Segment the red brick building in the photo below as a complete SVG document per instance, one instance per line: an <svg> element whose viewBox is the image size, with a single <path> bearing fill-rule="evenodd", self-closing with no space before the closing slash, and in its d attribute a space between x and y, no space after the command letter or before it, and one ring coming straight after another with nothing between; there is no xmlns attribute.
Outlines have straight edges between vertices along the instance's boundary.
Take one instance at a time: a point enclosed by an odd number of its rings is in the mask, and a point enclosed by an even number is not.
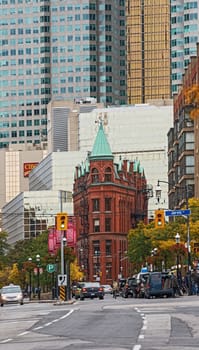
<svg viewBox="0 0 199 350"><path fill-rule="evenodd" d="M146 194L146 180L143 169L140 165L138 161L133 162L120 159L118 163L114 163L114 157L104 132L101 122L92 151L88 156L86 161L76 167L73 196L74 206L74 215L76 220L77 240L77 250L78 262L85 274L85 279L92 281L99 280L103 284L110 284L116 278L129 276L127 254L128 247L127 236L130 229L136 226L137 222L141 220L147 223L147 214L148 202Z"/></svg>

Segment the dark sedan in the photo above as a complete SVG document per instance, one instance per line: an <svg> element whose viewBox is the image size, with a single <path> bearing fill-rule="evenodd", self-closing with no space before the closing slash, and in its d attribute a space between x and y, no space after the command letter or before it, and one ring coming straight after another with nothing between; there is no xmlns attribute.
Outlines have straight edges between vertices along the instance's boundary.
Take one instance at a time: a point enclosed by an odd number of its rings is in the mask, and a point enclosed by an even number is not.
<svg viewBox="0 0 199 350"><path fill-rule="evenodd" d="M84 282L81 284L81 288L79 291L79 296L80 300L85 300L83 299L88 298L92 299L95 298L104 299L104 289L100 284L99 282Z"/></svg>

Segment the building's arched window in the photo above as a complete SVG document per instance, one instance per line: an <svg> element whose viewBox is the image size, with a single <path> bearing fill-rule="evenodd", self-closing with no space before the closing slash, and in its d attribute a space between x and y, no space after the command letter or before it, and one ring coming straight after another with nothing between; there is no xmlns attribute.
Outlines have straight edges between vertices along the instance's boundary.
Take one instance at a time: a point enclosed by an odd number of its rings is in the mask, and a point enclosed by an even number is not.
<svg viewBox="0 0 199 350"><path fill-rule="evenodd" d="M95 168L93 168L92 171L92 183L96 183L99 182L99 173L97 169Z"/></svg>
<svg viewBox="0 0 199 350"><path fill-rule="evenodd" d="M112 178L111 168L109 167L108 166L105 170L105 177L104 175L105 182L111 182Z"/></svg>

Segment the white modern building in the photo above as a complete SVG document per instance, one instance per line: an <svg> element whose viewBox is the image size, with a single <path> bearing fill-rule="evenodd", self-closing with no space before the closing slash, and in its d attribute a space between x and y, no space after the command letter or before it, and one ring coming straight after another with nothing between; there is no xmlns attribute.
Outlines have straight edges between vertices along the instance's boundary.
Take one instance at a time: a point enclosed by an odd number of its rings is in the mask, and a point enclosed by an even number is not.
<svg viewBox="0 0 199 350"><path fill-rule="evenodd" d="M64 191L52 191L26 191L19 194L12 200L3 207L2 212L2 221L4 230L9 233L8 238L8 244L14 244L16 241L33 238L39 235L43 232L49 227L55 225L55 217L58 212L59 214L61 207L63 212L68 212L66 213L71 214L72 208L72 196L70 192Z"/></svg>
<svg viewBox="0 0 199 350"><path fill-rule="evenodd" d="M51 153L44 159L40 163L36 168L31 171L29 178L29 191L42 191L49 190L60 191L60 190L72 192L74 179L75 167L79 164L85 159L87 155L87 151L76 151L72 152L55 152Z"/></svg>

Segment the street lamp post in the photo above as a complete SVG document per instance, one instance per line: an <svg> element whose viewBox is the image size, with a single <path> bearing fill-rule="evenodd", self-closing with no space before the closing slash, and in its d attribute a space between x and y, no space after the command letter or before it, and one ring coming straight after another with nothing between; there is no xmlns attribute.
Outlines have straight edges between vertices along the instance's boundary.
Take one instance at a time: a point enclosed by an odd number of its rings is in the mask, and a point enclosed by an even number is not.
<svg viewBox="0 0 199 350"><path fill-rule="evenodd" d="M176 260L177 268L177 280L180 285L180 277L179 262L180 264L179 257L179 250L180 236L178 232L175 237L177 248L177 262Z"/></svg>
<svg viewBox="0 0 199 350"><path fill-rule="evenodd" d="M151 256L155 258L153 260L152 271L156 271L155 256L156 256L158 252L158 248L154 248L153 250L152 248L151 255Z"/></svg>
<svg viewBox="0 0 199 350"><path fill-rule="evenodd" d="M31 279L32 276L31 271L31 267L30 265L29 267L29 300L31 301L32 286L32 277ZM28 260L31 266L32 261L32 258L30 257L29 256Z"/></svg>
<svg viewBox="0 0 199 350"><path fill-rule="evenodd" d="M100 271L99 256L99 251L97 250L95 251L96 261L96 277L97 275L96 280L100 281Z"/></svg>
<svg viewBox="0 0 199 350"><path fill-rule="evenodd" d="M40 255L38 254L36 255L37 269L37 286L38 300L40 300Z"/></svg>

